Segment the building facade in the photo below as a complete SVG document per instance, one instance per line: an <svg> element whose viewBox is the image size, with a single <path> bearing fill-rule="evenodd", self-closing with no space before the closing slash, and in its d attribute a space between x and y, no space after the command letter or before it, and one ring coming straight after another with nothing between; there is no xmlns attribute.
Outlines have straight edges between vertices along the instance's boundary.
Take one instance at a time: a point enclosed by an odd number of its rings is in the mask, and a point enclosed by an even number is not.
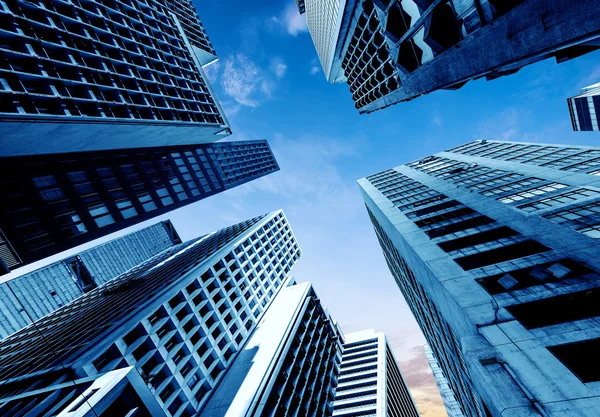
<svg viewBox="0 0 600 417"><path fill-rule="evenodd" d="M442 370L429 345L424 346L426 356L434 377L444 405L448 415L448 417L465 417L461 410L460 406L455 397Z"/></svg>
<svg viewBox="0 0 600 417"><path fill-rule="evenodd" d="M170 221L164 221L107 242L36 270L0 283L0 338L4 338L68 303L87 292L103 284L163 251L182 242Z"/></svg>
<svg viewBox="0 0 600 417"><path fill-rule="evenodd" d="M221 383L200 415L202 417L272 417L301 415L319 417L331 417L333 400L341 358L343 337L321 304L309 282L284 288L276 297L243 350L232 365Z"/></svg>
<svg viewBox="0 0 600 417"><path fill-rule="evenodd" d="M226 228L170 248L105 284L87 293L0 342L0 414L40 416L76 408L69 398L54 395L45 387L73 386L73 382L97 378L105 373L134 368L166 415L175 417L196 415L202 409L253 332L278 293L291 282L290 271L300 255L300 249L283 213L277 211ZM40 404L34 412L29 412L30 406ZM36 401L22 401L26 396Z"/></svg>
<svg viewBox="0 0 600 417"><path fill-rule="evenodd" d="M332 1L304 0L308 25L328 80L348 82L356 108L362 113L369 113L402 101L407 101L440 89L458 89L470 80L484 77L489 80L516 72L522 67L541 60L554 57L559 63L597 49L600 36L600 20L597 2L593 0L578 1L576 7L571 3L560 0L441 0L352 0ZM317 18L310 15L311 8L318 8Z"/></svg>
<svg viewBox="0 0 600 417"><path fill-rule="evenodd" d="M0 50L0 156L74 152L123 148L211 143L230 133L228 121L201 67L216 59L215 52L198 17L191 0L129 1L71 3L32 1L13 1L0 4L3 33Z"/></svg>
<svg viewBox="0 0 600 417"><path fill-rule="evenodd" d="M0 230L4 243L0 242L4 250L0 251L5 271L33 262L160 215L279 170L278 165L266 140L201 145L135 149L0 158Z"/></svg>
<svg viewBox="0 0 600 417"><path fill-rule="evenodd" d="M600 245L600 148L489 141L472 142L359 180L365 203L390 270L422 330L465 416L502 416L510 410L510 416L596 416L600 407L600 369L590 357L600 343L600 334L598 302L600 265L598 256Z"/></svg>
<svg viewBox="0 0 600 417"><path fill-rule="evenodd" d="M333 417L420 417L385 334L370 329L345 335L339 383L336 389Z"/></svg>
<svg viewBox="0 0 600 417"><path fill-rule="evenodd" d="M572 125L574 131L599 131L600 119L596 110L596 109L600 110L600 82L582 89L579 95L572 97L567 100L569 108Z"/></svg>

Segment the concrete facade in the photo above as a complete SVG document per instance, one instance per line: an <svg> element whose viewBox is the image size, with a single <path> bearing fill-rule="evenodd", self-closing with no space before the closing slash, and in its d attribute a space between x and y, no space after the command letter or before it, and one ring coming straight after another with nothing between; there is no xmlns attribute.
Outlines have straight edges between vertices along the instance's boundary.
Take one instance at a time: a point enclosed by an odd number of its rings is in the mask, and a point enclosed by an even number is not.
<svg viewBox="0 0 600 417"><path fill-rule="evenodd" d="M600 82L582 89L579 95L567 99L571 119L574 131L599 131L600 119L597 112L600 112Z"/></svg>
<svg viewBox="0 0 600 417"><path fill-rule="evenodd" d="M227 119L201 67L216 60L215 52L190 0L94 2L81 5L77 3L0 2L0 15L3 20L4 41L0 46L4 60L0 70L0 156L90 151L127 147L132 148L208 143L216 141L231 133Z"/></svg>
<svg viewBox="0 0 600 417"><path fill-rule="evenodd" d="M169 220L165 221L115 239L26 274L0 283L0 338L4 338L68 303L87 292L103 284L163 251L182 242Z"/></svg>
<svg viewBox="0 0 600 417"><path fill-rule="evenodd" d="M278 210L167 249L144 263L80 297L0 342L0 402L11 403L14 416L26 412L29 402L14 402L20 396L28 394L34 397L38 388L52 385L56 381L70 384L83 378L95 378L108 372L134 367L166 415L176 417L197 415L226 374L226 370L233 364L278 293L291 282L290 271L300 255L300 249L283 213ZM47 402L50 407L61 405L60 398L52 397Z"/></svg>
<svg viewBox="0 0 600 417"><path fill-rule="evenodd" d="M600 339L598 302L599 254L600 148L489 141L476 141L359 180L361 191L389 267L424 334L465 416L597 416L600 409L600 371L591 357Z"/></svg>
<svg viewBox="0 0 600 417"><path fill-rule="evenodd" d="M599 7L596 0L583 0L575 2L560 0L374 0L347 0L342 24L333 20L330 28L309 26L318 51L324 49L319 41L322 33L328 33L328 38L336 37L337 46L332 67L341 69L341 76L333 80L323 66L330 81L347 81L356 107L362 113L369 113L441 89L458 89L470 80L485 77L489 80L516 72L524 66L553 56L559 63L597 49L600 44L600 26ZM331 27L338 29L337 35L329 35Z"/></svg>
<svg viewBox="0 0 600 417"><path fill-rule="evenodd" d="M336 391L333 417L420 417L385 334L371 329L345 335L344 339L343 352L339 382Z"/></svg>

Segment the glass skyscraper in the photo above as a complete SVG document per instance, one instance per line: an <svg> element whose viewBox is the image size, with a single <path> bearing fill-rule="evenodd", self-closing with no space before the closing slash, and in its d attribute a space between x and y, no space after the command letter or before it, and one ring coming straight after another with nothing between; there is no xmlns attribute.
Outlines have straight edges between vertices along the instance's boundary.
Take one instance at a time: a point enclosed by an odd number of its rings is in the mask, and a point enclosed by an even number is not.
<svg viewBox="0 0 600 417"><path fill-rule="evenodd" d="M600 82L582 89L579 95L572 97L567 100L569 108L572 125L574 131L599 131L600 120L597 111L600 111Z"/></svg>
<svg viewBox="0 0 600 417"><path fill-rule="evenodd" d="M164 221L115 239L12 279L6 280L0 283L0 303L3 307L0 311L0 339L6 337L86 293L103 284L161 252L182 242L170 221Z"/></svg>
<svg viewBox="0 0 600 417"><path fill-rule="evenodd" d="M292 282L290 271L300 255L300 249L283 213L278 211L243 222L172 247L89 292L0 342L0 414L4 416L28 415L33 417L82 409L94 411L93 404L99 404L99 411L108 405L100 399L107 397L120 408L120 413L100 412L107 416L126 415L141 403L158 405L160 412L141 415L195 416L206 404L213 391L221 382L279 293ZM315 353L320 333L332 346L331 354L320 349L317 356L326 358L335 353L335 340L322 310L316 309L314 295L307 294L299 304L313 306L296 323L307 331L296 334L308 338L300 351L294 351L293 366L307 363L301 354ZM129 395L93 388L93 384L111 384L120 380L129 385L134 404L128 402ZM323 392L328 396L327 377L335 374L327 361L323 366ZM138 375L128 379L130 371ZM325 415L317 412L310 415Z"/></svg>
<svg viewBox="0 0 600 417"><path fill-rule="evenodd" d="M562 62L598 49L600 21L597 0L580 0L575 3L561 0L305 0L299 3L301 14L305 9L309 29L326 76L330 82L347 82L356 108L362 113L369 113L441 89L458 89L471 80L483 77L489 80L517 72L520 68L543 59L552 58Z"/></svg>
<svg viewBox="0 0 600 417"><path fill-rule="evenodd" d="M443 402L449 417L464 417L459 404L450 387L447 380L429 345L425 345L424 347L427 358Z"/></svg>
<svg viewBox="0 0 600 417"><path fill-rule="evenodd" d="M476 141L369 176L359 181L365 203L390 270L422 330L465 416L500 416L509 408L513 416L595 416L600 406L600 397L593 388L600 379L600 369L595 359L600 343L600 285L600 148L491 141Z"/></svg>
<svg viewBox="0 0 600 417"><path fill-rule="evenodd" d="M418 412L385 334L372 329L348 334L344 336L343 353L339 381L336 392L333 417L420 417Z"/></svg>
<svg viewBox="0 0 600 417"><path fill-rule="evenodd" d="M0 233L4 241L0 254L5 272L130 226L279 170L278 165L266 141L250 141L155 148L107 150L102 151L0 158Z"/></svg>

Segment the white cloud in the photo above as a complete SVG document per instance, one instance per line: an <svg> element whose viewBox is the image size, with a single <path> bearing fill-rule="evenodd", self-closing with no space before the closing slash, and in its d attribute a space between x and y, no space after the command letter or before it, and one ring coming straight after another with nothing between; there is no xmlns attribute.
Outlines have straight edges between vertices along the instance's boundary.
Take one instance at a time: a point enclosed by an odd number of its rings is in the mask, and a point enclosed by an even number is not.
<svg viewBox="0 0 600 417"><path fill-rule="evenodd" d="M281 19L276 19L283 24L289 34L296 37L299 33L307 32L308 30L307 24L305 16L300 14L296 6L292 2L285 10Z"/></svg>
<svg viewBox="0 0 600 417"><path fill-rule="evenodd" d="M310 72L311 75L315 75L320 72L320 68L316 65L311 67Z"/></svg>
<svg viewBox="0 0 600 417"><path fill-rule="evenodd" d="M263 101L272 99L276 84L270 75L244 54L238 54L234 56L231 56L225 61L224 68L221 74L221 84L226 94L231 97L234 101L240 105L254 108L259 106ZM281 63L285 68L277 68L274 70L276 78L279 73L283 75L288 67Z"/></svg>
<svg viewBox="0 0 600 417"><path fill-rule="evenodd" d="M280 63L275 64L273 71L274 71L277 79L280 79L284 77L282 76L285 76L288 67L287 66L285 63L280 62Z"/></svg>
<svg viewBox="0 0 600 417"><path fill-rule="evenodd" d="M215 61L207 66L202 68L203 69L209 80L212 84L216 83L218 80L220 65L219 61Z"/></svg>

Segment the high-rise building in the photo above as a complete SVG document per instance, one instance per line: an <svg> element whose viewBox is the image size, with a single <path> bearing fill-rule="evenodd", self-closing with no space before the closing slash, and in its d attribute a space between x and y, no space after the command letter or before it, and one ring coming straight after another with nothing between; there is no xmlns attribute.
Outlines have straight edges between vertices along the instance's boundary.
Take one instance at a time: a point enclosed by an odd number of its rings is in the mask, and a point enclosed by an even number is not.
<svg viewBox="0 0 600 417"><path fill-rule="evenodd" d="M0 254L5 272L141 222L276 171L279 167L266 141L237 142L135 149L126 149L46 155L35 155L0 158Z"/></svg>
<svg viewBox="0 0 600 417"><path fill-rule="evenodd" d="M291 282L290 271L300 255L300 249L283 213L278 210L175 246L87 293L0 342L0 415L7 416L65 415L81 406L85 412L96 401L83 404L88 399L107 394L113 402L127 397L90 389L89 385L80 385L112 372L119 373L110 379L120 379L134 368L166 416L195 416L206 404L214 389L224 378L278 293ZM312 327L327 329L324 316L318 317L319 310L313 308L315 323L295 322L299 327L305 324L311 337L317 334ZM146 402L147 396L138 382L134 388L136 401ZM306 297L306 303L316 305L314 296ZM69 395L57 395L57 389L67 391ZM304 349L317 350L317 346L306 345ZM104 415L133 415L120 413Z"/></svg>
<svg viewBox="0 0 600 417"><path fill-rule="evenodd" d="M471 80L483 77L489 80L516 72L522 67L541 60L553 57L560 63L599 48L600 30L600 19L597 0L581 0L576 3L560 0L304 0L299 2L307 16L307 23L327 79L332 82L347 81L356 107L361 113L369 113L402 101L407 101L440 89L458 89Z"/></svg>
<svg viewBox="0 0 600 417"><path fill-rule="evenodd" d="M582 89L579 95L567 99L571 119L574 131L599 131L600 119L596 110L597 108L600 113L600 82Z"/></svg>
<svg viewBox="0 0 600 417"><path fill-rule="evenodd" d="M422 330L465 416L502 416L510 409L510 416L596 416L600 407L600 395L594 388L600 380L600 368L594 358L600 345L600 257L600 148L480 140L472 142L359 180L363 198L390 270Z"/></svg>
<svg viewBox="0 0 600 417"><path fill-rule="evenodd" d="M209 400L200 417L254 417L305 416L324 417L332 415L332 406L341 357L342 336L321 304L309 282L284 288L277 296L259 323L257 329L247 342L243 350L228 370L223 380Z"/></svg>
<svg viewBox="0 0 600 417"><path fill-rule="evenodd" d="M376 332L372 329L344 335L343 353L339 381L336 391L333 417L420 417L418 412L387 339L384 333Z"/></svg>
<svg viewBox="0 0 600 417"><path fill-rule="evenodd" d="M431 369L443 402L449 417L465 417L462 412L458 403L438 362L435 358L429 345L424 345L425 353Z"/></svg>
<svg viewBox="0 0 600 417"><path fill-rule="evenodd" d="M230 133L229 124L201 67L216 59L215 52L202 26L191 0L153 0L68 2L4 1L0 6L2 29L0 48L0 156L6 156L209 143L217 140Z"/></svg>
<svg viewBox="0 0 600 417"><path fill-rule="evenodd" d="M0 338L4 338L68 303L87 292L103 284L163 251L182 242L170 221L164 221L115 239L20 276L0 282L0 303L3 307L0 311Z"/></svg>

